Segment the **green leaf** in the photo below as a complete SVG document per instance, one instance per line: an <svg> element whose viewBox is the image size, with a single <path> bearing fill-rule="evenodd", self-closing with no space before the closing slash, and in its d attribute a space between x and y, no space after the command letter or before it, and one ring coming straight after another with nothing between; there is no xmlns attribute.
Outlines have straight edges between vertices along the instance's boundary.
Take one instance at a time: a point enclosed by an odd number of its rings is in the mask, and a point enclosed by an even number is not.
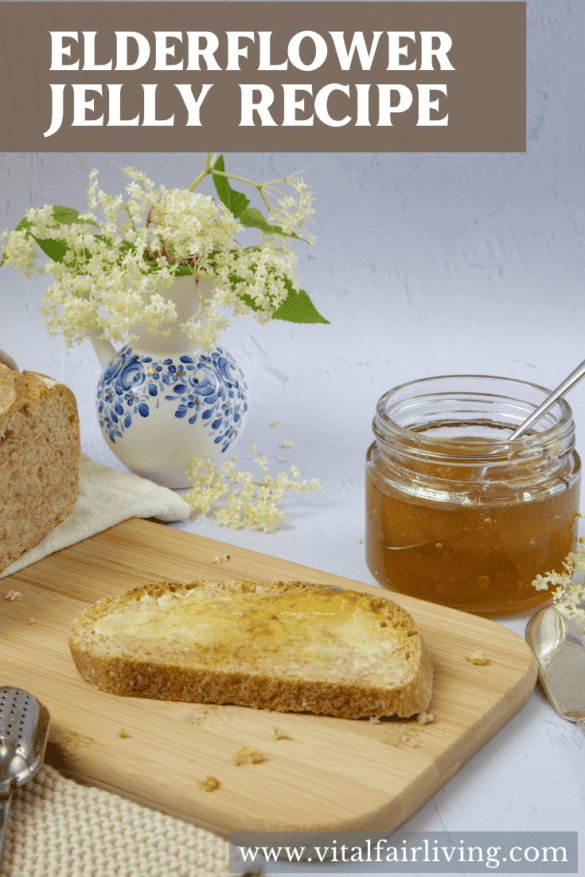
<svg viewBox="0 0 585 877"><path fill-rule="evenodd" d="M64 240L56 239L40 239L31 234L31 235L42 251L53 261L59 263L63 262L68 251L67 245Z"/></svg>
<svg viewBox="0 0 585 877"><path fill-rule="evenodd" d="M281 303L273 315L273 319L302 324L313 323L330 324L327 320L318 312L305 290L295 291L289 278L283 277L284 283L288 295ZM262 309L248 293L238 293L238 297L255 312ZM233 274L230 279L235 283L241 280L237 275Z"/></svg>
<svg viewBox="0 0 585 877"><path fill-rule="evenodd" d="M318 311L311 300L308 294L303 290L295 291L289 279L284 277L285 286L288 291L288 295L279 306L274 315L274 319L297 323L318 323L329 324L329 321L324 318Z"/></svg>
<svg viewBox="0 0 585 877"><path fill-rule="evenodd" d="M256 227L267 233L276 233L287 237L300 238L296 233L285 233L280 226L272 225L267 222L261 212L256 208L248 208L238 217L241 223L248 227Z"/></svg>
<svg viewBox="0 0 585 877"><path fill-rule="evenodd" d="M174 276L193 276L193 271L190 266L183 263L179 263L174 271Z"/></svg>
<svg viewBox="0 0 585 877"><path fill-rule="evenodd" d="M234 190L231 186L227 177L213 174L213 180L219 197L222 202L245 227L255 227L267 233L274 233L293 238L301 239L296 233L285 233L281 227L269 224L259 209L253 207L248 209L249 199L244 195ZM214 170L225 172L223 156L220 156L214 166Z"/></svg>
<svg viewBox="0 0 585 877"><path fill-rule="evenodd" d="M68 249L67 244L62 239L41 239L29 232L30 235L35 241L44 254L48 256L52 261L59 263L64 262ZM53 216L57 226L76 223L85 225L86 221L79 218L81 212L75 209L61 206L53 206ZM32 226L32 222L25 217L16 225L16 230L21 231L28 231ZM4 258L0 264L4 263Z"/></svg>
<svg viewBox="0 0 585 877"><path fill-rule="evenodd" d="M79 219L80 211L71 208L60 206L53 206L53 216L58 225L69 224L88 224L87 220ZM91 222L91 224L96 225L96 223Z"/></svg>
<svg viewBox="0 0 585 877"><path fill-rule="evenodd" d="M227 177L217 175L212 172L213 180L218 196L224 205L228 208L235 218L240 218L241 214L245 211L249 203L249 199L245 195L234 190L231 186ZM213 169L218 171L225 172L224 159L221 155L217 160Z"/></svg>

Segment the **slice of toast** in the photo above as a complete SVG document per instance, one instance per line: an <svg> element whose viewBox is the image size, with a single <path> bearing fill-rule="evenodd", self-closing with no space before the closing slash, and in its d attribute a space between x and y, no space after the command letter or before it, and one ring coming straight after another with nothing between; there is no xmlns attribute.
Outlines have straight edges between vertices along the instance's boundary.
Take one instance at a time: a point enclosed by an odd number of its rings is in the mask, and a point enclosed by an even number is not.
<svg viewBox="0 0 585 877"><path fill-rule="evenodd" d="M432 695L432 666L430 656L410 614L387 598L305 582L279 582L271 585L242 580L219 582L200 580L187 585L167 582L138 588L91 605L72 622L69 641L72 658L83 679L104 691L119 695L179 701L231 704L282 711L307 711L349 718L397 715L404 718L426 710Z"/></svg>

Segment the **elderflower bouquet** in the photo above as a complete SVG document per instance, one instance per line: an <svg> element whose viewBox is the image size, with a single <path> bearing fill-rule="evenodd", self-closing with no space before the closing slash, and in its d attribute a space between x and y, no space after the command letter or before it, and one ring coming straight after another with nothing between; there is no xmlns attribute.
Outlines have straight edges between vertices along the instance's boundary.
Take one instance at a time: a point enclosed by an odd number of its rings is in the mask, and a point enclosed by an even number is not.
<svg viewBox="0 0 585 877"><path fill-rule="evenodd" d="M118 343L135 339L131 329L138 320L153 335L164 324L178 319L171 288L175 278L187 275L212 281L214 290L211 298L200 296L199 311L180 327L194 346L207 352L217 344L219 332L230 323L226 311L236 315L252 312L262 324L274 319L300 323L325 322L296 278L296 257L291 241L315 242L305 226L314 212L311 192L299 174L259 184L226 172L223 156L207 155L204 169L188 188L167 189L164 185L156 186L144 173L126 167L127 197L108 195L98 187L98 171L90 172L86 212L59 206L31 208L12 234L2 233L7 239L1 264L11 266L32 277L40 250L49 258L38 270L53 277L43 299L42 309L50 334L62 334L67 347L94 335ZM249 185L259 193L266 215L229 184L231 179ZM201 182L211 174L218 198L195 191ZM250 228L260 235L260 241L244 246L238 236Z"/></svg>

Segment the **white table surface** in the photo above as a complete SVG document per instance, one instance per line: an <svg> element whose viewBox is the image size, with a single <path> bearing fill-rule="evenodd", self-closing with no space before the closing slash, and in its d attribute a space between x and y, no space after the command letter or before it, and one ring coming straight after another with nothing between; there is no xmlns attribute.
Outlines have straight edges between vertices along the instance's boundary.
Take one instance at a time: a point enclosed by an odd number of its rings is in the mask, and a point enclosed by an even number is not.
<svg viewBox="0 0 585 877"><path fill-rule="evenodd" d="M263 357L261 337L253 327L239 350L250 350L249 366L257 355L262 359L253 382L251 415L237 454L244 458L252 441L271 458L272 472L281 470L277 460L289 455L307 477L319 477L323 483L322 491L285 501L288 522L272 535L217 526L211 517L198 516L175 527L370 584L376 584L364 561L364 455L370 439L370 420L378 393L390 385L392 369L386 366L382 380L375 352L364 348L362 361L345 362L341 352L333 353L335 327L296 329L277 327L274 333L283 337L312 332L321 339L324 349L317 348L310 367L303 355L296 361L280 361L275 352ZM422 831L536 831L561 830L582 831L585 820L585 735L574 725L558 717L539 691L534 692L525 706L405 823L403 829ZM123 469L100 436L91 395L100 370L89 344L73 353L65 353L58 341L49 341L31 299L24 295L15 309L5 311L0 344L14 355L19 365L48 373L74 386L80 411L83 449L88 455L117 469ZM497 619L523 637L528 614ZM578 422L585 423L585 407L576 389ZM26 337L18 336L26 313L29 319ZM461 358L453 353L451 368L456 371ZM294 442L290 451L281 447L282 441ZM271 329L261 329L268 336Z"/></svg>
<svg viewBox="0 0 585 877"><path fill-rule="evenodd" d="M583 294L585 191L583 164L585 63L582 50L585 14L579 4L528 3L527 153L494 155L363 154L265 155L226 154L230 170L265 180L301 167L317 195L317 247L300 255L299 275L330 326L260 325L247 317L233 323L222 340L242 365L252 387L251 411L238 456L252 443L271 458L272 471L279 471L278 460L289 455L307 478L320 477L323 491L285 501L289 522L273 535L221 528L202 515L177 527L374 585L364 558L364 462L376 400L383 392L400 382L443 373L499 374L555 387L584 357L585 298ZM576 726L558 717L538 690L523 708L405 823L406 830L480 831L585 831L585 736ZM189 184L201 164L202 155L0 155L0 227L14 228L28 206L54 203L82 207L88 171L97 166L106 191L122 191L121 166L134 165L169 186ZM89 343L67 350L59 338L49 338L39 312L43 284L2 268L0 272L0 346L15 357L20 367L44 372L67 383L76 393L81 419L83 451L95 459L121 469L99 433L92 398L100 369ZM585 382L571 393L581 453L585 450ZM523 637L527 615L498 620ZM280 447L283 440L295 443L289 452Z"/></svg>

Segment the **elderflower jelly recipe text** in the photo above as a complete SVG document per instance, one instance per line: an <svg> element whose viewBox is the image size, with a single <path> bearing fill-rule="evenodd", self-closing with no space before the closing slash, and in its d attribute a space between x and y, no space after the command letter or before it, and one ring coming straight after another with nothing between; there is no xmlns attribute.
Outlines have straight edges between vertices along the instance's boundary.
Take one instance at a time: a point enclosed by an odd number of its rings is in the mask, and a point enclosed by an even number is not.
<svg viewBox="0 0 585 877"><path fill-rule="evenodd" d="M202 111L217 82L217 72L244 71L273 72L296 70L305 75L323 67L344 74L356 63L362 71L370 71L373 65L392 73L456 70L448 56L454 42L445 31L373 31L370 37L361 32L328 31L325 35L307 29L294 34L280 52L273 49L272 31L237 31L218 33L210 31L153 31L148 35L133 31L115 31L115 48L111 53L103 46L97 31L51 31L51 72L62 73L114 71L122 75L140 70L174 74L187 72L204 73L215 82L171 82L184 127L203 127ZM288 127L311 126L320 123L328 127L389 127L412 106L418 126L448 126L447 83L359 82L336 81L317 86L309 82L281 82L276 88L263 82L237 82L240 113L238 127ZM51 122L43 137L52 137L62 126L155 127L175 125L176 113L169 110L168 90L163 97L159 82L51 82ZM133 111L124 113L123 102L131 102Z"/></svg>

